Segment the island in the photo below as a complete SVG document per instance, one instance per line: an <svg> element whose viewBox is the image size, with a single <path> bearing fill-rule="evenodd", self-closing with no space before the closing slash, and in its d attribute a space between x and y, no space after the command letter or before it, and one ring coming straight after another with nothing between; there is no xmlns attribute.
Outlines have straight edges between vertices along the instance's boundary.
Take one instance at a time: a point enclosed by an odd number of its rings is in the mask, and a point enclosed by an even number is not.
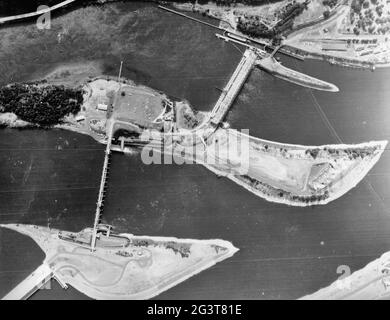
<svg viewBox="0 0 390 320"><path fill-rule="evenodd" d="M339 144L335 145L312 146L294 145L269 141L250 136L248 132L242 132L230 128L222 121L257 59L256 53L248 49L222 94L211 112L196 112L188 102L170 98L165 94L122 78L118 79L106 76L89 78L82 84L73 88L59 83L51 84L45 80L29 84L12 84L0 89L0 106L5 112L0 117L5 125L14 126L29 124L44 127L49 124L53 127L70 130L89 135L99 142L107 145L107 155L111 152L134 153L134 149L139 151L143 162L147 164L175 163L180 164L201 164L219 176L225 176L254 194L269 201L297 206L304 206L325 204L340 197L358 184L379 159L388 141L374 141L352 145ZM103 168L104 179L107 170Z"/></svg>
<svg viewBox="0 0 390 320"><path fill-rule="evenodd" d="M93 227L77 232L62 231L41 226L10 224L0 226L32 237L45 253L46 259L33 273L3 298L8 299L27 299L53 277L66 289L69 284L93 299L149 299L219 262L232 256L238 250L229 242L222 240L200 240L136 235L113 232L113 225L101 224L111 152L138 153L144 164L201 164L219 177L226 177L255 195L268 201L293 206L324 205L344 195L359 183L380 158L388 141L372 141L354 144L344 144L338 137L338 144L311 146L275 142L251 136L248 130L235 130L224 120L252 69L256 66L276 77L307 88L335 93L340 91L335 85L283 66L276 53L282 53L302 60L307 57L324 59L333 64L372 69L389 65L389 6L386 0L284 0L264 5L255 0L219 0L207 4L203 1L172 5L180 10L190 10L221 20L218 26L161 5L157 6L171 14L177 14L218 29L217 38L244 47L245 52L210 112L199 112L188 102L177 99L157 90L121 77L122 61L118 77L91 72L94 62L84 65L63 65L41 79L24 83L12 83L0 88L0 125L7 127L69 130L89 136L105 146L103 166ZM304 299L384 298L388 296L389 255L385 254L362 270ZM72 5L82 5L83 1L67 0L37 11L0 18L0 24L12 23L36 17ZM110 1L98 0L87 2L101 5Z"/></svg>
<svg viewBox="0 0 390 320"><path fill-rule="evenodd" d="M334 282L329 286L318 291L312 294L307 295L301 298L303 300L388 300L390 296L390 252L386 252L379 258L371 262L362 269L352 273L351 275L346 274Z"/></svg>
<svg viewBox="0 0 390 320"><path fill-rule="evenodd" d="M98 237L95 249L91 252L90 244L93 232L92 228L87 228L77 233L57 230L33 225L9 224L0 226L20 233L30 237L37 243L44 252L46 256L42 264L33 273L2 299L26 299L53 277L65 288L70 285L92 299L149 299L202 271L234 255L238 250L229 242L221 240L205 240L179 239L171 237L159 237L137 236L130 234L116 234L111 230L111 226L99 225Z"/></svg>

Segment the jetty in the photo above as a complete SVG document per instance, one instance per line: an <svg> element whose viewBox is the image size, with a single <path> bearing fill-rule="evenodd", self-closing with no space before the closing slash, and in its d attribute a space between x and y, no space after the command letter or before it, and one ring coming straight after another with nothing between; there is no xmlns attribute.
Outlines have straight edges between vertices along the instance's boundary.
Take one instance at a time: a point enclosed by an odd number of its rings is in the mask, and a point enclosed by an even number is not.
<svg viewBox="0 0 390 320"><path fill-rule="evenodd" d="M158 8L177 15L188 19L194 21L208 26L214 28L221 30L221 29L219 26L215 25L212 24L190 16L186 14L179 12L163 6L159 5L158 4Z"/></svg>
<svg viewBox="0 0 390 320"><path fill-rule="evenodd" d="M313 77L291 69L284 66L272 56L257 60L257 65L262 69L272 75L283 80L305 87L323 91L335 92L339 91L338 87L333 84Z"/></svg>

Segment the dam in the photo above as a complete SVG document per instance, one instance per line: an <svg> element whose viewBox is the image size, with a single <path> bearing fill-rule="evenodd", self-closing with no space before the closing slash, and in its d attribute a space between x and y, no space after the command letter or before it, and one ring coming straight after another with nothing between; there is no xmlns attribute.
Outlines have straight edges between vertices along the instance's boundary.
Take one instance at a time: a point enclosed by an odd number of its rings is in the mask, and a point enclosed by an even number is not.
<svg viewBox="0 0 390 320"><path fill-rule="evenodd" d="M106 184L109 166L109 161L111 153L111 149L113 130L113 124L108 132L107 142L105 151L104 160L100 185L96 210L91 243L91 250L94 251L96 246L98 228L101 218L103 207L103 203L105 194Z"/></svg>
<svg viewBox="0 0 390 320"><path fill-rule="evenodd" d="M210 118L212 124L216 126L223 120L242 87L250 73L257 60L257 55L254 51L250 49L246 49L243 56L234 72L231 77L229 81L223 90L211 113Z"/></svg>

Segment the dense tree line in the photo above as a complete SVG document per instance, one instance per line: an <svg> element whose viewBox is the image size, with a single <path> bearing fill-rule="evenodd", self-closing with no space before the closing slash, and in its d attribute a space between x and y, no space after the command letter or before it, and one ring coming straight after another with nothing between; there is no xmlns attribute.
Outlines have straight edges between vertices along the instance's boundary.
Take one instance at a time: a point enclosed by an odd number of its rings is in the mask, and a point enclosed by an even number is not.
<svg viewBox="0 0 390 320"><path fill-rule="evenodd" d="M258 16L245 16L244 18L240 17L238 21L237 26L238 31L255 38L273 38L275 35L274 29L270 29L265 25L263 24Z"/></svg>
<svg viewBox="0 0 390 320"><path fill-rule="evenodd" d="M364 0L353 0L351 4L351 7L352 11L359 15L361 11L363 3L366 1Z"/></svg>
<svg viewBox="0 0 390 320"><path fill-rule="evenodd" d="M214 2L218 5L222 5L229 6L235 4L258 5L260 5L269 3L273 3L283 1L281 0L269 0L271 1L265 0L199 0L198 3L203 3ZM179 1L172 0L172 2L177 2ZM181 2L189 2L184 0L184 1Z"/></svg>
<svg viewBox="0 0 390 320"><path fill-rule="evenodd" d="M43 86L23 84L14 84L0 88L0 112L10 112L15 114L22 120L45 127L61 123L64 116L70 114L75 114L79 112L83 99L83 91L80 89L72 89L61 86L47 85Z"/></svg>
<svg viewBox="0 0 390 320"><path fill-rule="evenodd" d="M262 23L260 18L254 15L248 16L240 17L238 21L237 28L240 32L256 38L277 38L285 32L289 30L292 30L295 18L303 12L307 7L308 2L302 3L296 3L290 3L287 5L282 13L280 13L280 20L273 28L269 28Z"/></svg>
<svg viewBox="0 0 390 320"><path fill-rule="evenodd" d="M322 4L331 8L335 7L337 5L338 1L339 0L323 0Z"/></svg>

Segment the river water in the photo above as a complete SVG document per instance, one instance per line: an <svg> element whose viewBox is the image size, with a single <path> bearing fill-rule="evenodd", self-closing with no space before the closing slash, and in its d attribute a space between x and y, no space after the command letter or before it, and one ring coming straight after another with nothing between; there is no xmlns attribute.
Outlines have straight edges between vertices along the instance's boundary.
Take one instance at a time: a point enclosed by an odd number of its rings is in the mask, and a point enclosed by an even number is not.
<svg viewBox="0 0 390 320"><path fill-rule="evenodd" d="M218 178L200 165L143 165L138 155L113 154L104 217L105 222L115 225L118 231L144 235L172 236L198 239L221 238L233 242L240 250L235 256L196 276L162 294L157 298L174 299L192 298L197 299L225 298L230 299L292 299L313 292L337 279L339 266L344 265L355 271L390 249L390 198L387 191L390 187L390 153L386 150L378 163L361 183L341 198L325 206L300 208L270 203L251 194L228 179ZM104 74L117 75L120 60L124 60L123 76L188 101L198 110L210 110L220 92L216 89L224 86L240 58L240 49L215 38L215 30L159 10L155 6L136 3L128 3L78 9L53 19L50 30L37 30L33 24L12 26L0 29L0 84L28 80L42 76L61 64L94 62ZM251 135L280 142L316 145L338 142L353 143L390 138L390 69L379 69L374 72L354 70L331 66L319 61L300 62L284 57L284 63L301 71L338 85L340 93L315 92L277 79L259 70L253 71L227 118L233 128L249 129ZM30 223L77 231L92 224L103 160L103 147L87 136L59 130L22 130L0 129L0 223ZM13 232L0 229L0 297L6 293L40 264L44 257L32 240ZM72 289L64 291L53 281L51 290L43 290L34 295L33 299L82 299L86 297ZM336 135L322 117L322 111L326 115Z"/></svg>

